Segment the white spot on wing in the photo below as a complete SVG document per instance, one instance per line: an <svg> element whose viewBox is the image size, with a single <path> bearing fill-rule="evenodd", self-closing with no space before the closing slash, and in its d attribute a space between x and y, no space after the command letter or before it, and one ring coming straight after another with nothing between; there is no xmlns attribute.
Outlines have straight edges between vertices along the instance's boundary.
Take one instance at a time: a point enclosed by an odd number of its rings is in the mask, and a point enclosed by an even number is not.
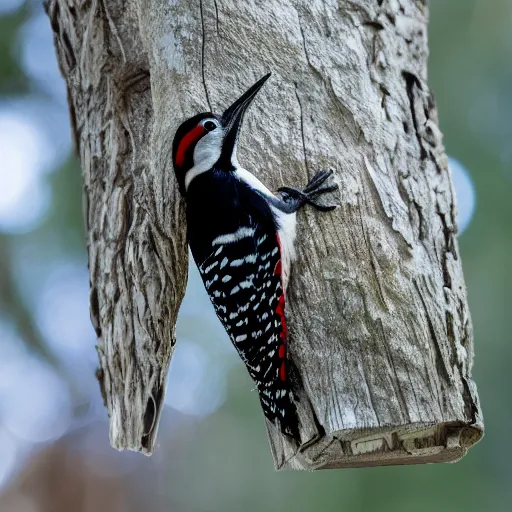
<svg viewBox="0 0 512 512"><path fill-rule="evenodd" d="M247 227L243 227L232 233L226 234L218 236L213 240L212 245L231 243L238 241L244 238L247 238L253 236L255 232L254 228Z"/></svg>
<svg viewBox="0 0 512 512"><path fill-rule="evenodd" d="M216 274L211 280L207 280L205 284L206 288L208 288L216 281L217 281L219 276Z"/></svg>
<svg viewBox="0 0 512 512"><path fill-rule="evenodd" d="M215 262L208 266L204 271L204 273L209 273L214 267L218 265L218 261L215 261Z"/></svg>

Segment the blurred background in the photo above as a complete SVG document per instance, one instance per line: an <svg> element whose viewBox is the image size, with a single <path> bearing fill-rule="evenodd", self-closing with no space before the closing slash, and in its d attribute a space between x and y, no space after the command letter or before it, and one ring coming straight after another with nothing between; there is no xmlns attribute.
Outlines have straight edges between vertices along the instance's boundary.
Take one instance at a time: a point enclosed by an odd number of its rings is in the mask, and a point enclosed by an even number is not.
<svg viewBox="0 0 512 512"><path fill-rule="evenodd" d="M108 426L94 373L97 363L94 332L89 321L87 264L82 221L80 169L72 151L64 83L57 68L49 23L38 1L0 0L0 508L1 512L178 511L232 511L288 510L355 511L510 510L512 499L512 445L507 441L512 424L512 347L510 329L512 294L511 256L512 252L512 0L431 0L429 75L438 101L441 127L452 168L459 201L459 237L475 332L475 377L483 406L487 432L485 438L458 464L329 471L310 474L274 472L258 401L245 370L220 327L194 268L178 323L178 343L171 367L167 402L159 432L159 444L153 457L116 452L108 446Z"/></svg>

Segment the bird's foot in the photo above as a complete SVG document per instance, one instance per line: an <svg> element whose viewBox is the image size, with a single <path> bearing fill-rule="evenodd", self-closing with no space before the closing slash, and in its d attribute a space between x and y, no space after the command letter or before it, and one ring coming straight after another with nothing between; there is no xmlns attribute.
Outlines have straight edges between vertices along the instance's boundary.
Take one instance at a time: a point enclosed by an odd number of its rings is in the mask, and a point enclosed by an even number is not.
<svg viewBox="0 0 512 512"><path fill-rule="evenodd" d="M332 169L328 171L320 171L310 180L306 187L302 190L292 187L282 187L277 190L283 195L283 201L295 201L297 204L297 209L305 204L309 204L319 211L330 211L336 208L336 205L325 205L316 201L316 198L320 195L336 191L339 186L330 184L326 181L333 173Z"/></svg>

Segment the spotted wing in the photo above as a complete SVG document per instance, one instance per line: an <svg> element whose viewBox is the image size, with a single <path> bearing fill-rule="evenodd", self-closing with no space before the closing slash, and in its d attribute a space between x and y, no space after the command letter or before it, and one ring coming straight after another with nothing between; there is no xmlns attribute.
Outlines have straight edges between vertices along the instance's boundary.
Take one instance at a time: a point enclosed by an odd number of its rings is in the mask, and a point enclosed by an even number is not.
<svg viewBox="0 0 512 512"><path fill-rule="evenodd" d="M284 296L282 284L279 238L276 234L267 232L261 227L250 226L218 237L212 243L213 251L209 257L198 265L200 273L215 310L256 385L265 416L272 422L279 421L283 433L298 437L297 415L287 373L286 324L284 313Z"/></svg>

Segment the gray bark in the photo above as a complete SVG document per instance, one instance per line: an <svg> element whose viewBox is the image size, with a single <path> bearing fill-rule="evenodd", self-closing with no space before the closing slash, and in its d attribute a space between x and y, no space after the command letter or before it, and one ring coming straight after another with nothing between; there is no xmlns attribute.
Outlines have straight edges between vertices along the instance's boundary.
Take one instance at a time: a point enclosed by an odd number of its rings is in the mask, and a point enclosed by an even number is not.
<svg viewBox="0 0 512 512"><path fill-rule="evenodd" d="M274 73L247 117L238 155L241 162L270 187L304 184L318 169L335 168L341 206L332 215L303 210L299 216L298 261L294 266L287 307L291 353L303 380L300 405L303 438L310 440L298 450L271 425L267 425L275 466L311 469L457 460L483 436L483 425L476 389L471 377L473 335L456 235L456 206L433 97L427 85L427 9L425 0L270 0L261 3L236 0L49 0L48 5L59 61L68 86L71 118L83 169L91 287L91 317L98 336L99 377L110 418L110 436L113 447L152 453L162 406L166 376L175 341L175 323L187 279L187 255L182 201L178 195L172 171L171 145L175 129L183 119L206 109L220 111L267 70Z"/></svg>

